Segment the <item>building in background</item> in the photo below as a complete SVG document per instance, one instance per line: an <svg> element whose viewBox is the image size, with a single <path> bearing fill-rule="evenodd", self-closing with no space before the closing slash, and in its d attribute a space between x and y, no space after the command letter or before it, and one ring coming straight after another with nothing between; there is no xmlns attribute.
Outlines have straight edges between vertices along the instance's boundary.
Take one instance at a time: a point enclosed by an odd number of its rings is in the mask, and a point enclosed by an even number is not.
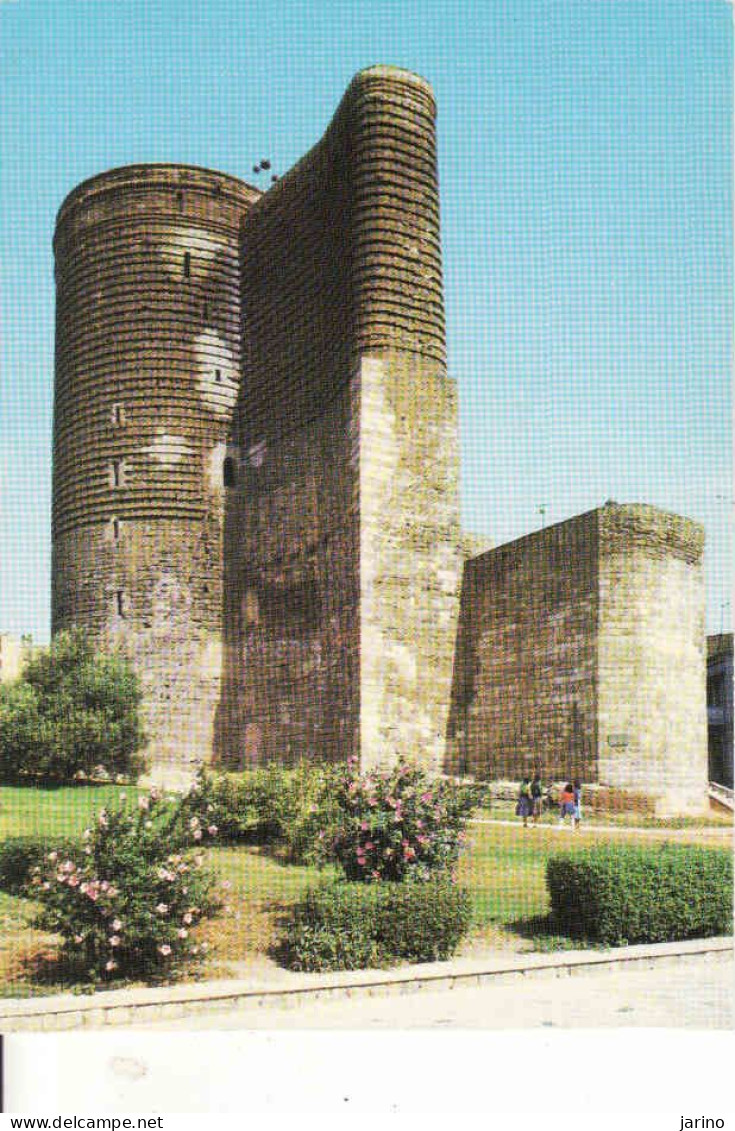
<svg viewBox="0 0 735 1131"><path fill-rule="evenodd" d="M707 636L707 696L709 781L733 789L733 633Z"/></svg>

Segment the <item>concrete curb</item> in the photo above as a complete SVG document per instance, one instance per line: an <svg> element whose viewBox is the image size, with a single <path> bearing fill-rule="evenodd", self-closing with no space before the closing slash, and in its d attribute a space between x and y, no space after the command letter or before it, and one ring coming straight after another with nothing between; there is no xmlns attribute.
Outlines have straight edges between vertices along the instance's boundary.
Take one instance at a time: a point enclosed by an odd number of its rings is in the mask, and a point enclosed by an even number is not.
<svg viewBox="0 0 735 1131"><path fill-rule="evenodd" d="M257 1008L294 1008L304 1001L309 1001L450 989L475 985L502 984L523 979L576 976L601 970L641 969L696 960L727 961L733 957L733 940L727 937L592 951L568 951L545 954L532 953L507 955L494 951L485 957L411 966L389 971L354 971L329 974L295 974L277 970L271 980L234 980L142 989L127 989L100 992L89 997L66 995L45 998L0 1000L0 1033L88 1029L180 1018L218 1011L224 1012L246 1005Z"/></svg>

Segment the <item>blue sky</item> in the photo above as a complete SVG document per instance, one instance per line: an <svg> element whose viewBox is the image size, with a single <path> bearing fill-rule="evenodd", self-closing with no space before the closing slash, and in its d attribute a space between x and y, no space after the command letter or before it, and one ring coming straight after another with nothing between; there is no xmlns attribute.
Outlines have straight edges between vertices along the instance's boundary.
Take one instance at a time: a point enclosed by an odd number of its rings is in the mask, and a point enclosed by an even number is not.
<svg viewBox="0 0 735 1131"><path fill-rule="evenodd" d="M252 180L251 168L264 156L282 173L321 135L353 73L377 61L405 66L429 78L438 99L441 196L450 370L460 389L464 526L499 543L523 535L545 521L559 521L613 499L648 502L705 523L709 632L730 628L732 272L732 7L724 0L554 0L499 0L463 4L440 0L279 0L0 0L0 261L2 265L0 447L2 462L0 629L47 639L49 614L51 438L54 294L51 242L56 212L66 194L82 179L119 164L169 160L204 165Z"/></svg>

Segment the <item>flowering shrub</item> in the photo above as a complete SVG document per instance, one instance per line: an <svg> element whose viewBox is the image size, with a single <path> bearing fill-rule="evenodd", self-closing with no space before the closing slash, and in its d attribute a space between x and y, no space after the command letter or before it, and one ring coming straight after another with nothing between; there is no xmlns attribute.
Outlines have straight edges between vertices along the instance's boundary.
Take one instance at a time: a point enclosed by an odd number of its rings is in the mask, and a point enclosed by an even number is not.
<svg viewBox="0 0 735 1131"><path fill-rule="evenodd" d="M420 768L401 759L394 767L359 775L352 761L338 779L335 796L342 814L341 826L333 840L334 853L348 879L366 881L427 880L433 872L450 870L457 861L464 838L464 828L476 801L473 791L448 780L431 778Z"/></svg>
<svg viewBox="0 0 735 1131"><path fill-rule="evenodd" d="M200 959L207 945L197 943L191 935L196 925L219 908L213 877L204 870L203 844L218 832L214 824L204 827L197 817L183 817L180 803L164 799L155 790L139 799L136 809L101 810L94 828L85 830L81 845L68 852L51 851L33 870L27 895L42 905L36 925L62 936L62 955L89 978L152 977L182 969Z"/></svg>

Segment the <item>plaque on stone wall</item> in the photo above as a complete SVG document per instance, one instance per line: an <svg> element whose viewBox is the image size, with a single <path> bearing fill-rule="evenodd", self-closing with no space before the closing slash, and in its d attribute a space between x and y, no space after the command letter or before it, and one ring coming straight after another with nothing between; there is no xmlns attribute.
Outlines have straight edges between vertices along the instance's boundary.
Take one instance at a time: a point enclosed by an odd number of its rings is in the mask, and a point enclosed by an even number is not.
<svg viewBox="0 0 735 1131"><path fill-rule="evenodd" d="M628 734L620 733L618 734L610 734L607 739L608 743L611 747L626 747L629 743L629 739Z"/></svg>

